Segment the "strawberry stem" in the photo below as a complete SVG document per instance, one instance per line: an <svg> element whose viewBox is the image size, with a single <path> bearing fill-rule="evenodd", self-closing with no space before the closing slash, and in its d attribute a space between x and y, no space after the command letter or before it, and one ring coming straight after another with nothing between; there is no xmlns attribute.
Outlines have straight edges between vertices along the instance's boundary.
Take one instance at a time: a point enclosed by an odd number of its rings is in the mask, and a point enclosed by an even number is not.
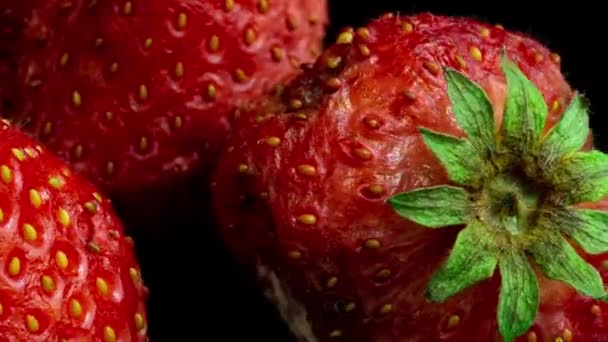
<svg viewBox="0 0 608 342"><path fill-rule="evenodd" d="M579 94L575 97L560 120L548 133L544 134L547 115L547 106L541 93L504 53L501 65L507 81L507 92L502 127L497 131L491 104L481 87L456 70L446 69L447 92L457 121L468 137L464 139L421 128L422 139L444 167L455 186L447 185L416 189L396 195L388 200L388 204L401 216L423 226L435 229L456 225L463 226L447 259L428 284L427 295L431 300L442 301L479 282L492 277L497 266L502 277L497 314L498 328L505 342L510 342L525 333L534 322L539 306L539 287L530 256L546 277L564 282L584 295L597 299L607 298L599 272L581 257L566 238L571 238L590 254L608 252L608 214L600 211L577 209L573 205L583 202L600 200L608 194L608 155L598 151L584 152L580 150L589 134L587 104Z"/></svg>

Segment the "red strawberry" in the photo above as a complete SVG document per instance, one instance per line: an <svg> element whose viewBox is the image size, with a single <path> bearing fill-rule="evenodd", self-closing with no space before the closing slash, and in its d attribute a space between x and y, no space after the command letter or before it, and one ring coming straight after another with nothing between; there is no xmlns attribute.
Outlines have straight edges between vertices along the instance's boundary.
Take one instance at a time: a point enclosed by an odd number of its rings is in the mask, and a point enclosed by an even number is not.
<svg viewBox="0 0 608 342"><path fill-rule="evenodd" d="M2 266L0 274L0 341L92 341L146 341L146 291L142 283L131 240L123 235L123 228L107 200L103 199L91 184L70 172L65 163L42 148L33 140L4 122L0 122L0 135L3 142L0 147L0 258Z"/></svg>
<svg viewBox="0 0 608 342"><path fill-rule="evenodd" d="M70 162L74 169L85 175L113 198L129 221L143 224L139 219L152 223L171 206L179 207L188 203L187 195L194 170L211 166L216 144L224 138L229 127L228 121L236 105L257 95L277 82L293 75L301 62L311 61L318 54L327 18L325 0L164 0L160 1L114 0L106 1L90 0L74 1L55 0L41 2L33 10L26 29L26 46L19 62L19 77L21 92L26 99L16 120L27 125L25 129L51 150Z"/></svg>
<svg viewBox="0 0 608 342"><path fill-rule="evenodd" d="M559 57L531 38L471 19L424 14L402 17L388 14L362 29L344 31L317 62L277 94L260 99L241 115L216 170L214 193L216 210L227 246L247 268L266 280L268 294L302 341L513 341L608 341L608 305L598 300L604 293L600 276L608 277L606 214L601 211L578 211L569 205L583 200L592 203L606 194L608 157L596 151L587 155L576 151L586 142L590 145L584 101L574 93L560 72ZM544 123L553 128L568 107L568 114L548 139L540 140ZM561 236L568 235L581 244L580 255L594 266L587 265ZM525 253L534 263L535 275Z"/></svg>

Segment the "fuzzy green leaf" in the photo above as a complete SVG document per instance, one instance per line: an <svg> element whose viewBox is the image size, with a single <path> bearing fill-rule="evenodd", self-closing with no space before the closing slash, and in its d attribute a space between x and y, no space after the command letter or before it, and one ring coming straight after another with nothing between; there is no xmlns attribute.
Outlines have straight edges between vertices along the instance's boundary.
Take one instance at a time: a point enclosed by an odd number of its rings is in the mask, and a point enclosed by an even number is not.
<svg viewBox="0 0 608 342"><path fill-rule="evenodd" d="M432 228L437 228L466 223L471 211L469 195L462 187L445 186L440 186L416 189L409 192L398 194L388 200L389 203L398 214L419 224Z"/></svg>
<svg viewBox="0 0 608 342"><path fill-rule="evenodd" d="M588 104L582 95L577 94L567 108L559 122L551 129L542 145L541 154L546 160L551 161L556 158L569 154L578 150L584 145L588 137L590 131L589 127Z"/></svg>
<svg viewBox="0 0 608 342"><path fill-rule="evenodd" d="M553 164L551 170L547 173L552 179L553 184L557 189L565 194L569 203L593 202L598 201L608 194L608 155L596 150L586 152L576 152L557 163Z"/></svg>
<svg viewBox="0 0 608 342"><path fill-rule="evenodd" d="M537 237L539 239L529 249L540 268L547 277L567 283L579 292L587 296L594 298L600 298L606 295L604 288L602 279L598 271L579 256L572 246L556 231L549 229L542 229L542 235Z"/></svg>
<svg viewBox="0 0 608 342"><path fill-rule="evenodd" d="M431 301L441 302L476 283L489 278L493 275L498 259L491 247L491 236L488 230L480 222L475 220L462 230L459 233L454 246L447 260L441 268L435 273L430 282L427 289L427 296Z"/></svg>
<svg viewBox="0 0 608 342"><path fill-rule="evenodd" d="M440 161L446 170L450 179L455 182L462 185L469 184L476 184L481 176L482 162L472 145L467 139L463 139L431 131L423 128L421 133L425 142L428 147Z"/></svg>
<svg viewBox="0 0 608 342"><path fill-rule="evenodd" d="M517 154L528 152L535 149L540 142L540 138L544 127L547 115L547 106L541 93L535 86L517 66L504 55L502 56L502 68L506 78L507 84L507 96L505 101L504 114L502 126L503 144L513 152Z"/></svg>
<svg viewBox="0 0 608 342"><path fill-rule="evenodd" d="M485 157L490 155L495 149L495 126L493 106L487 95L480 86L476 84L460 72L450 68L446 68L444 73L447 83L447 93L450 99L453 111L458 123L466 133L469 140L474 147Z"/></svg>
<svg viewBox="0 0 608 342"><path fill-rule="evenodd" d="M588 209L560 208L555 208L555 210L550 211L543 219L548 221L541 223L545 227L553 226L571 237L589 254L598 254L608 252L608 212Z"/></svg>
<svg viewBox="0 0 608 342"><path fill-rule="evenodd" d="M500 291L497 315L499 330L505 342L511 342L528 330L534 322L539 306L539 285L534 271L525 253L519 253L514 251L501 256L499 266L502 281Z"/></svg>

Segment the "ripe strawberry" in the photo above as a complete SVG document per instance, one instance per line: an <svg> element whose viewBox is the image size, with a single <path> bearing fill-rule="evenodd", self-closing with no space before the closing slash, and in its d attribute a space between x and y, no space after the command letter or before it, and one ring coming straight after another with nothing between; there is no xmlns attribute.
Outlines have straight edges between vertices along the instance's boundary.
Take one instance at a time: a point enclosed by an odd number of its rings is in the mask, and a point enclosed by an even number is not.
<svg viewBox="0 0 608 342"><path fill-rule="evenodd" d="M600 276L608 277L607 215L601 211L578 211L568 206L584 200L591 209L606 192L608 157L596 151L585 154L576 151L587 141L586 150L591 147L584 100L572 90L560 72L559 57L530 37L471 19L422 14L403 17L388 14L361 29L344 31L316 63L276 94L259 99L241 114L216 171L214 191L215 207L226 244L244 266L266 282L268 295L302 341L513 341L608 341L608 305L597 299L605 295ZM563 240L560 230L582 246L578 250L587 263ZM539 139L551 127L556 127L549 139ZM532 257L534 268L529 265L526 252Z"/></svg>
<svg viewBox="0 0 608 342"><path fill-rule="evenodd" d="M0 135L3 142L0 148L0 257L1 262L0 283L0 341L89 341L93 339L106 342L121 341L145 341L147 332L146 315L146 291L142 283L131 240L123 236L122 227L108 201L102 198L91 184L70 172L64 162L43 149L33 140L4 122L0 122Z"/></svg>
<svg viewBox="0 0 608 342"><path fill-rule="evenodd" d="M211 165L217 143L224 138L229 128L229 118L236 105L257 95L275 83L294 74L300 63L312 60L318 53L327 21L325 0L200 0L196 1L174 0L150 1L128 0L88 0L76 1L55 0L40 2L33 10L25 31L27 40L19 64L20 89L25 100L16 120L51 150L70 162L74 169L88 177L112 198L129 221L143 224L138 218L151 223L171 208L188 204L189 199L177 200L188 195L195 170Z"/></svg>

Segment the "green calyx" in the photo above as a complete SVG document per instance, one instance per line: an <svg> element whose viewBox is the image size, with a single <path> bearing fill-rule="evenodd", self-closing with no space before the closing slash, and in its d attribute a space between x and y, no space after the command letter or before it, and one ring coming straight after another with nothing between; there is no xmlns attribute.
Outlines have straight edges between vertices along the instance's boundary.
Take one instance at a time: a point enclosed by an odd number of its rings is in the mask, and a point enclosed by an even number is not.
<svg viewBox="0 0 608 342"><path fill-rule="evenodd" d="M510 342L528 331L536 317L539 305L539 284L532 261L546 277L564 282L583 294L596 299L608 298L599 272L579 255L571 243L576 243L588 254L608 253L608 214L601 211L576 208L579 203L597 201L608 195L608 155L595 150L587 152L581 150L590 132L587 105L583 97L578 93L568 106L559 122L549 130L545 129L548 109L541 93L504 53L500 64L507 80L507 92L502 125L497 129L491 102L482 88L456 70L445 68L447 91L457 121L466 134L465 139L422 128L420 132L427 146L441 162L453 184L416 189L393 196L387 201L399 215L423 226L435 229L463 224L449 256L428 284L427 295L430 300L441 302L477 283L492 277L497 268L502 278L497 313L498 326L504 342Z"/></svg>

